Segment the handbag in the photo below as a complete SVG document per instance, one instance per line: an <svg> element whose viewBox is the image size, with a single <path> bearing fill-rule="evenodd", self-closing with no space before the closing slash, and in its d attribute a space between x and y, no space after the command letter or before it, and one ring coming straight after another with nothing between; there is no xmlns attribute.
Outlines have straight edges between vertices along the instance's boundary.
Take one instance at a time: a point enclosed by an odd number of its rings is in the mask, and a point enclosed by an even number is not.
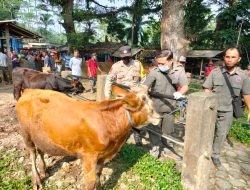
<svg viewBox="0 0 250 190"><path fill-rule="evenodd" d="M242 97L240 96L236 96L234 93L233 89L229 80L226 74L227 73L223 73L223 75L225 79L226 83L228 87L233 100L232 99L233 111L233 115L235 118L239 118L243 117L242 99Z"/></svg>

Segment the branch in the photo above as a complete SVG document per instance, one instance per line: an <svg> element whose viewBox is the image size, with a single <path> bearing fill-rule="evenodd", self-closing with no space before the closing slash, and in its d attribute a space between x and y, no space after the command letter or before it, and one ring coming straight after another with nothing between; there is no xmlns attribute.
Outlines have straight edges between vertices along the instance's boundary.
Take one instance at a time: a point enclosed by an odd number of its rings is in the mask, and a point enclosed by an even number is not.
<svg viewBox="0 0 250 190"><path fill-rule="evenodd" d="M73 15L73 19L76 21L80 22L85 20L89 20L97 18L101 18L111 16L113 16L121 12L130 11L132 10L131 7L127 6L126 6L119 8L120 9L104 12L93 12L93 10L85 11L81 9L75 9Z"/></svg>
<svg viewBox="0 0 250 190"><path fill-rule="evenodd" d="M81 9L75 9L73 15L74 20L78 21L79 22L86 20L89 20L97 18L97 19L100 18L106 17L113 16L119 13L124 12L131 12L133 11L133 7L129 6L124 6L114 10L106 11L102 12L92 11L94 10L85 11ZM159 5L153 8L146 8L142 10L142 13L143 15L158 12L162 9L161 5ZM89 0L92 1L96 1L94 0Z"/></svg>
<svg viewBox="0 0 250 190"><path fill-rule="evenodd" d="M114 9L114 7L110 7L102 5L96 1L94 0L88 0L88 1L93 3L103 8L108 9Z"/></svg>
<svg viewBox="0 0 250 190"><path fill-rule="evenodd" d="M143 9L143 12L146 14L154 13L162 10L162 6L158 5L160 6L158 6L154 8L147 8Z"/></svg>

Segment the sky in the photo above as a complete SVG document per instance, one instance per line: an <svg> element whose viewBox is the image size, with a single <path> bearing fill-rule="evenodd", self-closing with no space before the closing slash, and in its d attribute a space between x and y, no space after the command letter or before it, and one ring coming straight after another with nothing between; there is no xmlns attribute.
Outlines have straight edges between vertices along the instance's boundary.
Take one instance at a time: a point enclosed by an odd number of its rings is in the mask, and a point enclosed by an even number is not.
<svg viewBox="0 0 250 190"><path fill-rule="evenodd" d="M126 1L124 0L115 0L115 4L114 2L110 2L109 0L102 0L98 2L101 2L102 5L113 6L119 7L122 6L126 5ZM128 3L129 5L129 2Z"/></svg>
<svg viewBox="0 0 250 190"><path fill-rule="evenodd" d="M121 7L122 6L130 5L131 4L131 0L97 0L97 2L98 2L102 5L111 6L111 7L113 6L117 8ZM64 28L58 23L59 17L54 15L53 17L54 21L55 24L51 26L49 26L49 30L50 29L54 31L59 33L63 33L64 32ZM216 13L216 11L218 8L217 6L213 5L211 6L214 13ZM30 1L33 5L33 6L35 5L35 1ZM83 26L81 23L80 29L84 28L83 27ZM25 8L26 10L29 8Z"/></svg>

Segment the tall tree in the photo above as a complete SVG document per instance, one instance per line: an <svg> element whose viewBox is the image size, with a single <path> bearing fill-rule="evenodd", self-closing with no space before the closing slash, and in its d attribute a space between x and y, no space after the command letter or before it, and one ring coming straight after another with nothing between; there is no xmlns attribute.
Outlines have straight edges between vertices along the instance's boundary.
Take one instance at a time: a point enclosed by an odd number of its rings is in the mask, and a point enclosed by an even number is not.
<svg viewBox="0 0 250 190"><path fill-rule="evenodd" d="M70 35L71 33L75 33L75 29L73 17L73 14L74 0L40 0L45 3L48 1L52 6L56 6L61 10L60 15L62 16L63 22L61 22L61 23L65 30L67 35L68 40L70 40Z"/></svg>
<svg viewBox="0 0 250 190"><path fill-rule="evenodd" d="M0 5L0 20L15 19L17 17L19 9L20 9L20 6L25 2L22 0L1 0Z"/></svg>
<svg viewBox="0 0 250 190"><path fill-rule="evenodd" d="M161 32L161 48L164 49L170 49L174 54L175 58L177 58L177 56L184 55L187 53L189 44L188 40L185 39L184 26L184 8L186 4L190 0L178 0L180 1L172 0L162 0L162 11Z"/></svg>
<svg viewBox="0 0 250 190"><path fill-rule="evenodd" d="M47 14L41 14L40 18L39 19L39 23L43 25L44 26L44 30L47 31L48 30L48 26L53 25L54 24L54 20L50 17L53 17L51 15L46 13Z"/></svg>
<svg viewBox="0 0 250 190"><path fill-rule="evenodd" d="M209 5L205 4L204 0L191 0L193 1L189 1L189 2L185 8L185 14L184 18L185 26L185 35L188 40L192 43L194 43L198 41L198 39L202 33L211 21L211 20L213 17L211 10L208 6Z"/></svg>
<svg viewBox="0 0 250 190"><path fill-rule="evenodd" d="M161 24L160 20L152 18L150 18L149 23L147 26L144 30L144 34L146 34L147 38L142 40L141 43L141 44L143 47L147 47L159 49L161 47L160 43L161 33L160 23Z"/></svg>
<svg viewBox="0 0 250 190"><path fill-rule="evenodd" d="M249 0L233 1L227 1L225 0L226 6L222 8L216 19L216 28L214 32L214 35L215 47L220 49L223 48L236 45L238 33L238 28L239 22L238 24L236 20L237 16L244 17L245 21L242 28L243 30L242 35L249 35L250 29L250 16L249 12L250 2Z"/></svg>
<svg viewBox="0 0 250 190"><path fill-rule="evenodd" d="M106 40L108 40L110 37L112 42L112 39L115 39L116 41L120 41L120 42L124 40L126 34L125 29L126 27L124 23L122 22L123 18L124 17L118 16L119 17L113 16L109 16L111 17L108 17L104 20L106 21L108 25L107 26L107 34L110 36L108 37L107 35Z"/></svg>
<svg viewBox="0 0 250 190"><path fill-rule="evenodd" d="M140 37L139 36L141 31L141 27L143 24L143 16L159 12L161 9L161 5L160 0L133 0L131 6L123 6L119 8L109 7L102 5L96 1L92 0L88 0L87 9L88 10L79 9L81 8L76 8L74 11L74 17L78 22L83 21L87 19L89 20L94 19L100 19L114 17L118 17L119 13L126 13L132 18L128 25L129 25L130 29L129 30L130 34L129 34L132 47L133 46L137 46ZM96 7L91 6L91 3L96 6ZM113 25L113 24L114 23L110 22L109 23Z"/></svg>

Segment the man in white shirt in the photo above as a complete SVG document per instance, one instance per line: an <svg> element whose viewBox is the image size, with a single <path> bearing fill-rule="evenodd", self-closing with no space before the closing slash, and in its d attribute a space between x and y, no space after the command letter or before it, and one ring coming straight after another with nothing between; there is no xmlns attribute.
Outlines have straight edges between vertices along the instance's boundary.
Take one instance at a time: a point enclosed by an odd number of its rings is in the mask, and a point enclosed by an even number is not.
<svg viewBox="0 0 250 190"><path fill-rule="evenodd" d="M72 75L78 76L82 76L82 71L81 67L82 63L82 60L83 59L79 58L79 53L76 49L74 52L74 57L71 58L69 64L70 67L72 71Z"/></svg>
<svg viewBox="0 0 250 190"><path fill-rule="evenodd" d="M7 55L2 52L4 51L0 51L0 70L2 71L3 79L5 82L5 83L9 83L10 82L9 78L10 80L8 67L7 60Z"/></svg>

